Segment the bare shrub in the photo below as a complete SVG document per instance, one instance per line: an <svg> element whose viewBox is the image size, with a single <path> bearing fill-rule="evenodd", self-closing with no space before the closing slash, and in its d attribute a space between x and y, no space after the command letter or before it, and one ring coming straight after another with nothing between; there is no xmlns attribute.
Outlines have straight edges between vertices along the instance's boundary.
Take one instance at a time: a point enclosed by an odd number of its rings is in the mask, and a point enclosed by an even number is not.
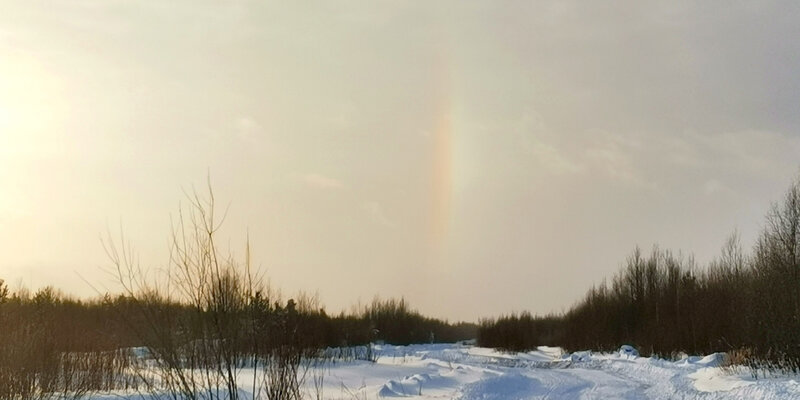
<svg viewBox="0 0 800 400"><path fill-rule="evenodd" d="M126 316L151 356L157 375L139 374L149 391L165 391L174 397L197 400L240 399L241 395L238 384L241 369L247 366L254 368L252 398L285 399L300 399L303 359L307 351L297 333L300 320L295 303L291 299L284 308L276 301L273 306L265 288L251 270L248 243L244 262L240 263L231 256L223 256L215 240L221 222L216 219L214 195L209 186L207 197L201 198L196 192L189 196L189 211L180 210L172 231L169 264L160 277L148 281L146 272L137 264L129 246L121 239L119 247L111 239L105 242L107 252L114 266L117 278L133 301L135 316Z"/></svg>

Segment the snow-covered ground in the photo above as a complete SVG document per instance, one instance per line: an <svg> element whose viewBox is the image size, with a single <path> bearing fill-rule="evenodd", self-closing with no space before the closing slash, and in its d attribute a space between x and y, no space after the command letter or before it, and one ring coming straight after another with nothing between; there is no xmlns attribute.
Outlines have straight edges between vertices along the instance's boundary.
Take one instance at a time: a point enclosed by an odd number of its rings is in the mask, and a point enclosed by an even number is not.
<svg viewBox="0 0 800 400"><path fill-rule="evenodd" d="M528 353L506 354L483 348L446 344L406 346L377 346L380 357L376 363L363 361L339 362L308 371L305 387L309 398L317 398L317 393L326 399L367 400L400 397L476 400L515 399L800 399L800 378L786 377L754 380L744 371L738 373L724 372L717 366L721 358L718 354L675 361L638 357L628 349L614 354L595 354L584 352L563 355L559 349L543 347ZM94 400L120 398L120 392L113 395L93 396ZM248 373L241 374L242 388L247 391ZM321 382L322 392L316 391L314 381Z"/></svg>

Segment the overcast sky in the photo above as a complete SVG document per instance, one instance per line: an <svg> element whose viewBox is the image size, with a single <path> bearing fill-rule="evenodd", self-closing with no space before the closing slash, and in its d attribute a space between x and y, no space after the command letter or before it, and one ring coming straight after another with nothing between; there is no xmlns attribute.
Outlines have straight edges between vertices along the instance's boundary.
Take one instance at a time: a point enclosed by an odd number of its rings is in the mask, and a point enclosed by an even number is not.
<svg viewBox="0 0 800 400"><path fill-rule="evenodd" d="M800 166L800 7L797 2L587 2L583 1L465 2L411 2L31 1L0 1L0 276L15 286L53 285L80 296L115 287L102 270L110 265L99 240L108 230L125 232L146 267L166 264L170 223L187 188L203 185L209 172L219 202L230 207L221 241L240 257L249 230L254 261L283 292L316 291L331 311L375 296L402 296L427 315L469 320L513 310L560 311L571 305L592 285L613 274L636 244L693 252L700 263L710 260L736 228L749 248L758 232L770 203L779 199Z"/></svg>

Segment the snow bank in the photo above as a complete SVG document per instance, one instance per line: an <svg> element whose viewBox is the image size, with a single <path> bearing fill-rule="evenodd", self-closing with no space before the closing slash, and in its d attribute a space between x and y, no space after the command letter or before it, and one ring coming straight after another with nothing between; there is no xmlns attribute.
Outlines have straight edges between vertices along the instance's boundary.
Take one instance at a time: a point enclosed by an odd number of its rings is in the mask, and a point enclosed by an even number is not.
<svg viewBox="0 0 800 400"><path fill-rule="evenodd" d="M638 358L640 354L639 354L638 350L633 347L629 345L622 345L618 351L619 356L627 359Z"/></svg>
<svg viewBox="0 0 800 400"><path fill-rule="evenodd" d="M737 388L754 384L755 382L752 378L740 375L735 375L724 373L720 368L702 368L688 375L689 378L694 380L694 387L698 390L704 392L711 392L730 391Z"/></svg>
<svg viewBox="0 0 800 400"><path fill-rule="evenodd" d="M563 356L563 359L569 360L573 362L587 362L592 360L592 352L587 350L588 351L580 351L569 354Z"/></svg>
<svg viewBox="0 0 800 400"><path fill-rule="evenodd" d="M540 381L532 377L523 375L517 372L513 372L491 377L465 386L461 392L459 400L492 400L515 399L522 399L545 395L546 393Z"/></svg>
<svg viewBox="0 0 800 400"><path fill-rule="evenodd" d="M717 353L702 357L685 356L679 362L640 356L634 347L624 345L615 353L597 353L581 351L565 355L560 348L541 347L532 352L509 354L489 349L458 345L375 346L382 355L377 362L357 361L342 362L314 368L306 373L306 387L302 390L311 398L317 398L312 377L322 375L324 379L320 399L370 399L409 397L424 399L498 400L503 399L676 399L704 399L723 400L762 399L767 400L800 399L800 383L788 377L753 380L746 372L732 373L719 367L725 354ZM134 393L109 393L89 396L87 400L154 400L160 397L140 396ZM239 375L243 394L252 393L253 369L243 369Z"/></svg>

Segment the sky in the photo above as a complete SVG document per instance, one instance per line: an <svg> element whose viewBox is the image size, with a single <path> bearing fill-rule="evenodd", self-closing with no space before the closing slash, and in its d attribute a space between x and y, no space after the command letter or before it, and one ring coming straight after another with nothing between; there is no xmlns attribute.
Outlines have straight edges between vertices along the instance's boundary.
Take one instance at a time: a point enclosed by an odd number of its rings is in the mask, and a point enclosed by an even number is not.
<svg viewBox="0 0 800 400"><path fill-rule="evenodd" d="M403 297L423 313L452 320L471 320L512 311L559 312L576 302L591 285L613 275L636 245L680 250L704 263L712 259L735 229L747 248L755 241L771 202L780 199L800 167L800 6L795 2L595 2L573 1L438 2L90 1L6 1L0 1L0 277L15 287L52 285L81 297L117 289L100 239L109 233L132 243L144 268L162 269L169 261L170 220L193 187L202 190L209 178L220 207L227 210L220 245L241 260L249 235L253 264L288 297L300 290L318 294L329 310L337 311L374 297Z"/></svg>

